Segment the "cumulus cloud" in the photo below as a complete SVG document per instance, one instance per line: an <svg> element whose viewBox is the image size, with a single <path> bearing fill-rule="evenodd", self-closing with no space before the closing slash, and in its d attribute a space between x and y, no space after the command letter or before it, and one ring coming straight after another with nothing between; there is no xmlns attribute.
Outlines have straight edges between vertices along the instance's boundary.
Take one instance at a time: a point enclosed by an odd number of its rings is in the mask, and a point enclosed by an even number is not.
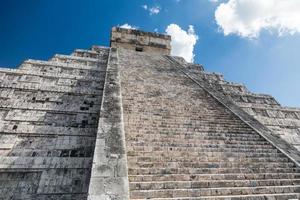
<svg viewBox="0 0 300 200"><path fill-rule="evenodd" d="M272 32L276 32L279 36L287 34L291 34L300 33L300 0L230 0L227 2L219 5L215 12L215 18L218 25L225 35L236 34L242 37L257 38L262 30L267 30Z"/></svg>
<svg viewBox="0 0 300 200"><path fill-rule="evenodd" d="M161 9L159 6L154 6L156 7L149 8L149 14L151 15L155 15L159 13Z"/></svg>
<svg viewBox="0 0 300 200"><path fill-rule="evenodd" d="M183 30L181 27L176 24L170 24L166 29L166 33L171 36L172 40L171 41L171 54L175 56L179 56L183 57L186 61L191 62L193 62L194 58L194 47L198 39L198 37L196 34L192 25L190 25L187 31Z"/></svg>
<svg viewBox="0 0 300 200"><path fill-rule="evenodd" d="M124 24L120 26L120 28L131 29L139 29L137 28L139 27L130 25L127 23Z"/></svg>
<svg viewBox="0 0 300 200"><path fill-rule="evenodd" d="M150 7L147 5L142 5L142 8L150 13L148 14L151 15L155 15L159 14L161 10L160 6L156 6Z"/></svg>

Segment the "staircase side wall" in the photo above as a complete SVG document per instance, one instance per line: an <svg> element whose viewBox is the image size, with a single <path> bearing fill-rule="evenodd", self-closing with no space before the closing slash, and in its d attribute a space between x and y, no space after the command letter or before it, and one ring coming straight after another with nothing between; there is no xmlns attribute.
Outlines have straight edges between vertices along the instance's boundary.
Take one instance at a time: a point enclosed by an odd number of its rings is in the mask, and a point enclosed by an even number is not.
<svg viewBox="0 0 300 200"><path fill-rule="evenodd" d="M94 156L91 179L89 187L89 200L101 200L105 199L124 200L129 199L127 165L127 160L125 146L125 139L123 123L123 116L122 101L120 79L118 61L118 54L116 48L111 48L106 74L103 96L103 99L101 109Z"/></svg>

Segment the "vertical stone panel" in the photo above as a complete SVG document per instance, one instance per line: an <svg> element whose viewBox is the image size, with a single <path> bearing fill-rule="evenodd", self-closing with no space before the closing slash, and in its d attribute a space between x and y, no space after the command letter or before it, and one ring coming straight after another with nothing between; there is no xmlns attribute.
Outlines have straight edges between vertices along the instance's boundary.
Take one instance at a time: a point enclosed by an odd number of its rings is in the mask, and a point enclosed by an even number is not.
<svg viewBox="0 0 300 200"><path fill-rule="evenodd" d="M116 48L111 48L107 68L101 108L96 142L94 156L91 179L90 182L88 200L124 200L129 199L128 188L127 164L125 146L125 139L123 123L123 116L122 103L120 79L118 61L118 53Z"/></svg>

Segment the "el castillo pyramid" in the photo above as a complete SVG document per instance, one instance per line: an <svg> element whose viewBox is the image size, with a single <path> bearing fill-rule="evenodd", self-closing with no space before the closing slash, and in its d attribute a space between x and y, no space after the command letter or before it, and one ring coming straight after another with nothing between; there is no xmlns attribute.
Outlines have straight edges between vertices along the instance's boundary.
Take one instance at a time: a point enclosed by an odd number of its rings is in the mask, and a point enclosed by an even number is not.
<svg viewBox="0 0 300 200"><path fill-rule="evenodd" d="M25 60L17 70L0 68L0 200L130 200L139 199L172 200L289 200L300 199L300 109L281 106L272 96L252 93L245 86L227 81L219 74L206 72L202 65L187 63L183 58L171 56L170 36L166 35L113 27L111 34L111 47L94 46L88 50L77 49L70 55L56 55L48 61L32 60Z"/></svg>

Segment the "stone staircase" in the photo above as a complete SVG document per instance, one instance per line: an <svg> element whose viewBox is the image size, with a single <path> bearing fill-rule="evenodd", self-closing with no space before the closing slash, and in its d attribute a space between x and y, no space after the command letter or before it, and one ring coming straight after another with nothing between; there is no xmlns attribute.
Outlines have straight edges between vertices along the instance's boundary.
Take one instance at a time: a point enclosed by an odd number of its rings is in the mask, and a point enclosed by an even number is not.
<svg viewBox="0 0 300 200"><path fill-rule="evenodd" d="M48 61L32 60L25 60L18 69L0 69L0 199L23 199L45 200L50 199L66 199L79 200L86 199L88 189L99 116L104 80L109 49L95 47L90 50L76 50L70 55L56 55Z"/></svg>
<svg viewBox="0 0 300 200"><path fill-rule="evenodd" d="M151 56L141 53L119 50L119 56L124 114L124 121L126 140L130 194L130 199L159 199L163 200L198 199L227 199L247 199L251 200L280 199L284 200L300 198L300 169L282 153L195 83L172 64L161 56Z"/></svg>
<svg viewBox="0 0 300 200"><path fill-rule="evenodd" d="M202 66L188 63L182 59L177 58L177 61L186 68L192 69L188 71L193 73L195 79L201 79L209 85L220 93L227 97L226 98L231 100L237 106L242 109L257 120L266 127L279 137L300 151L300 109L298 108L289 107L281 106L279 102L277 102L275 98L269 95L265 94L257 94L252 92L247 89L245 85L237 83L230 82L224 79L222 74L208 72L204 70Z"/></svg>

